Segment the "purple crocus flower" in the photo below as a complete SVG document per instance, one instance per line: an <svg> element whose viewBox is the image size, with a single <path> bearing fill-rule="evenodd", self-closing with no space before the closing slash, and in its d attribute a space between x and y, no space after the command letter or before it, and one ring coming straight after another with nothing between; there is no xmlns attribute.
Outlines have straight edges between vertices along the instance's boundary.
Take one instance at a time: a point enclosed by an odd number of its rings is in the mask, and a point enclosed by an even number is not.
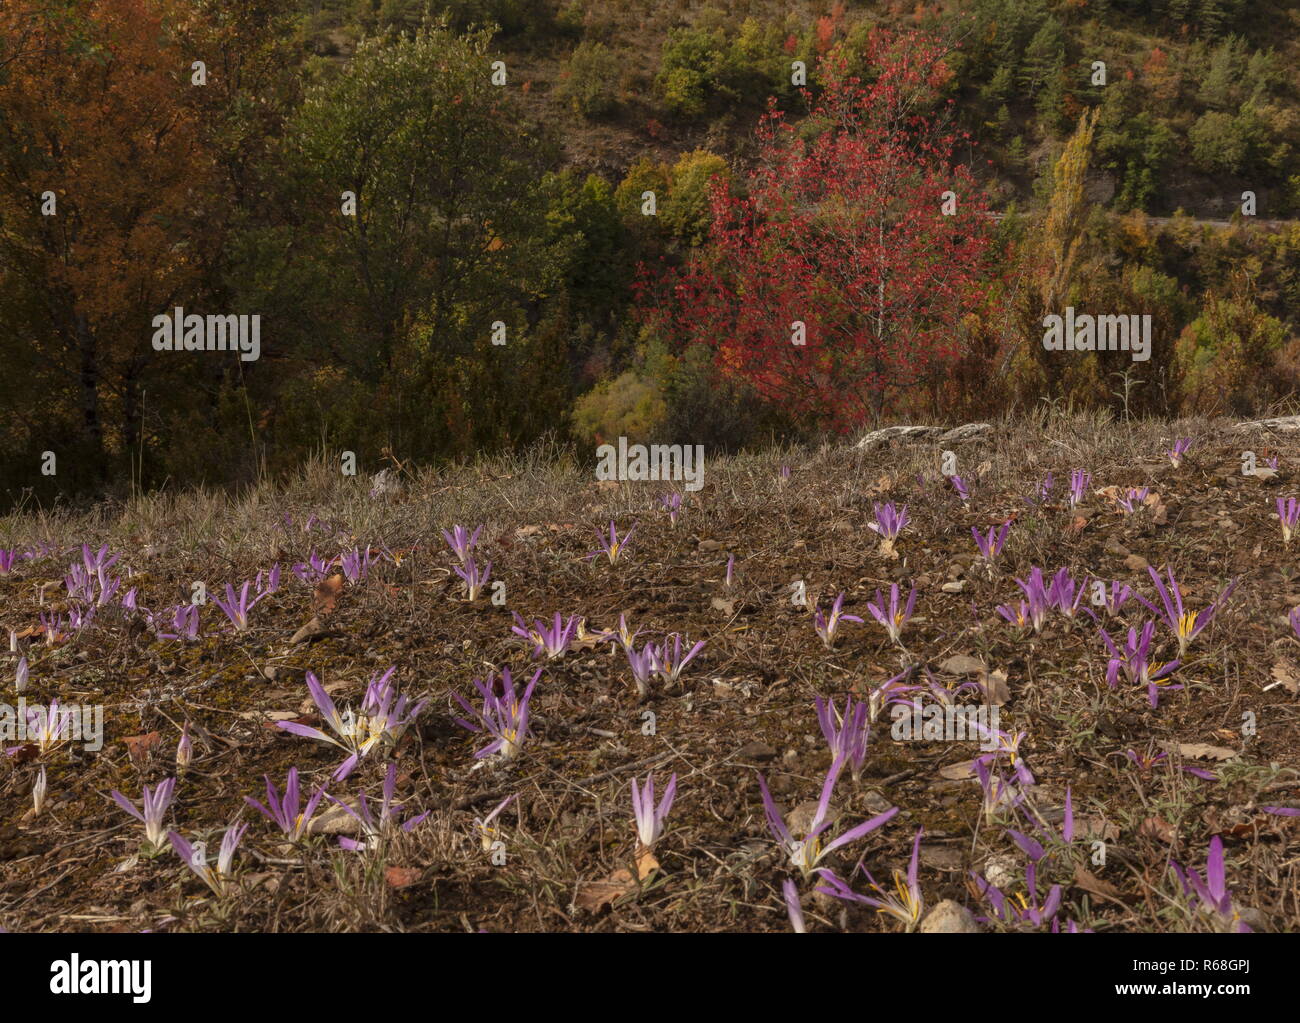
<svg viewBox="0 0 1300 1023"><path fill-rule="evenodd" d="M1175 440L1173 447L1165 452L1175 468L1180 467L1183 457L1192 446L1192 440L1189 438L1180 438Z"/></svg>
<svg viewBox="0 0 1300 1023"><path fill-rule="evenodd" d="M341 715L331 697L312 672L307 672L306 681L310 694L322 717L335 735L295 721L276 721L276 727L294 734L328 743L341 749L349 755L333 773L335 780L343 780L355 769L360 760L382 743L395 745L407 727L420 713L427 701L423 701L408 710L408 699L398 695L391 681L396 668L392 667L382 675L371 680L363 699L360 715L348 708Z"/></svg>
<svg viewBox="0 0 1300 1023"><path fill-rule="evenodd" d="M1027 813L1026 818L1037 834L1037 839L1015 829L1008 829L1007 833L1033 863L1037 864L1045 858L1049 850L1048 845L1062 844L1068 847L1074 840L1074 817L1072 805L1071 790L1067 786L1062 827L1060 833L1033 814Z"/></svg>
<svg viewBox="0 0 1300 1023"><path fill-rule="evenodd" d="M183 774L190 765L193 758L193 743L189 734L189 723L187 720L183 725L175 755L178 776Z"/></svg>
<svg viewBox="0 0 1300 1023"><path fill-rule="evenodd" d="M822 869L817 865L834 850L857 840L891 820L900 810L894 807L858 825L823 845L821 836L830 825L826 818L834 785L844 765L842 757L832 764L824 783L820 799L807 835L801 840L794 839L773 800L762 774L758 776L764 808L770 830L790 858L791 863L800 868L805 878Z"/></svg>
<svg viewBox="0 0 1300 1023"><path fill-rule="evenodd" d="M476 600L484 587L489 583L491 575L492 562L488 562L485 566L480 566L473 557L469 557L464 563L453 566L453 570L463 581L468 601L472 602Z"/></svg>
<svg viewBox="0 0 1300 1023"><path fill-rule="evenodd" d="M517 798L518 793L509 796L495 807L485 818L475 818L474 822L479 832L482 850L486 854L491 854L495 843L500 839L500 826L494 822L507 806Z"/></svg>
<svg viewBox="0 0 1300 1023"><path fill-rule="evenodd" d="M1075 469L1071 471L1069 493L1069 506L1074 509L1083 499L1085 491L1092 485L1092 474L1081 469Z"/></svg>
<svg viewBox="0 0 1300 1023"><path fill-rule="evenodd" d="M993 917L1007 924L1031 925L1035 927L1042 927L1049 923L1059 910L1061 902L1061 884L1053 885L1046 898L1040 903L1036 887L1037 871L1036 865L1032 862L1026 866L1026 883L1027 895L1015 899L1007 898L1000 889L990 883L980 874L971 872L981 895L989 903Z"/></svg>
<svg viewBox="0 0 1300 1023"><path fill-rule="evenodd" d="M1133 589L1128 585L1117 580L1112 580L1108 594L1103 590L1103 606L1109 616L1113 617L1117 615L1123 606L1134 594Z"/></svg>
<svg viewBox="0 0 1300 1023"><path fill-rule="evenodd" d="M655 794L652 771L647 777L644 785L640 790L635 776L631 783L631 794L635 825L638 838L638 851L652 849L663 833L666 818L674 801L678 776L673 774L668 784L663 791L658 806L653 805Z"/></svg>
<svg viewBox="0 0 1300 1023"><path fill-rule="evenodd" d="M33 705L25 707L26 736L29 743L34 744L42 757L58 749L72 740L75 710L68 707L60 707L58 699L54 697L47 707ZM6 754L14 755L25 747L19 744L5 749Z"/></svg>
<svg viewBox="0 0 1300 1023"><path fill-rule="evenodd" d="M138 809L133 802L116 789L111 790L111 796L118 805L144 824L147 843L153 851L160 851L167 836L163 826L163 819L172 800L175 784L175 778L169 778L157 784L152 790L148 785L143 786L142 807Z"/></svg>
<svg viewBox="0 0 1300 1023"><path fill-rule="evenodd" d="M1280 497L1276 500L1277 513L1282 527L1284 543L1289 546L1298 521L1300 521L1300 504L1295 497L1284 498Z"/></svg>
<svg viewBox="0 0 1300 1023"><path fill-rule="evenodd" d="M660 505L668 512L671 526L675 527L682 505L682 494L674 492L660 498Z"/></svg>
<svg viewBox="0 0 1300 1023"><path fill-rule="evenodd" d="M290 842L297 842L308 834L312 819L319 804L326 794L325 786L319 786L300 813L300 798L299 775L297 767L290 767L282 797L268 775L264 775L267 797L266 805L251 797L245 797L245 802L278 826Z"/></svg>
<svg viewBox="0 0 1300 1023"><path fill-rule="evenodd" d="M1242 919L1233 905L1231 891L1227 888L1222 839L1216 834L1210 842L1204 879L1195 869L1185 869L1175 862L1170 863L1180 882L1185 896L1190 900L1195 899L1199 909L1215 917L1232 931L1238 933L1246 933L1252 930Z"/></svg>
<svg viewBox="0 0 1300 1023"><path fill-rule="evenodd" d="M1130 488L1125 497L1116 499L1119 506L1127 515L1134 514L1142 510L1149 495L1149 487Z"/></svg>
<svg viewBox="0 0 1300 1023"><path fill-rule="evenodd" d="M783 893L788 915L794 933L806 933L806 926L797 885L793 879L788 878L783 881Z"/></svg>
<svg viewBox="0 0 1300 1023"><path fill-rule="evenodd" d="M248 824L230 825L223 836L215 869L207 860L206 850L202 843L193 846L177 832L169 832L168 837L174 850L186 865L218 896L224 895L230 875L234 854L247 828Z"/></svg>
<svg viewBox="0 0 1300 1023"><path fill-rule="evenodd" d="M924 901L918 878L919 854L923 828L918 828L914 841L911 859L906 874L899 870L893 872L894 891L890 892L881 887L866 868L862 868L870 886L876 893L876 897L861 895L853 891L845 881L829 870L823 872L822 879L825 886L817 889L821 893L845 900L866 904L900 921L908 933L913 932L919 923L924 911Z"/></svg>
<svg viewBox="0 0 1300 1023"><path fill-rule="evenodd" d="M266 591L257 595L250 602L251 581L244 581L238 595L229 582L225 587L226 596L224 600L214 594L213 601L217 607L225 613L237 632L244 632L249 628L248 613L266 595Z"/></svg>
<svg viewBox="0 0 1300 1023"><path fill-rule="evenodd" d="M151 620L156 630L158 640L176 640L180 639L193 640L198 638L200 623L200 609L199 605L182 604L170 609L172 619L171 632L164 632L156 619L151 615Z"/></svg>
<svg viewBox="0 0 1300 1023"><path fill-rule="evenodd" d="M980 533L977 527L972 527L971 531L980 554L985 562L992 563L1001 553L1009 532L1011 520L1007 520L1000 527L990 527L987 537Z"/></svg>
<svg viewBox="0 0 1300 1023"><path fill-rule="evenodd" d="M396 763L389 762L382 791L382 799L378 816L373 814L363 792L358 795L358 810L328 794L331 800L360 823L365 836L364 840L359 841L343 836L339 836L339 846L350 851L362 851L377 846L397 821L397 816L404 808L403 804L393 803L393 797L396 785ZM409 832L428 817L431 811L424 812L400 824L401 831Z"/></svg>
<svg viewBox="0 0 1300 1023"><path fill-rule="evenodd" d="M368 547L363 550L357 547L340 555L340 562L345 578L350 582L355 583L363 581L367 578L369 571L379 559Z"/></svg>
<svg viewBox="0 0 1300 1023"><path fill-rule="evenodd" d="M1110 654L1106 676L1107 684L1114 688L1117 683L1119 670L1123 669L1131 684L1147 686L1150 704L1153 709L1158 706L1159 689L1175 690L1182 689L1181 685L1173 684L1168 680L1181 663L1177 660L1164 664L1154 664L1149 660L1155 626L1155 622L1147 621L1139 635L1136 629L1130 627L1123 651L1114 643L1104 629L1098 630Z"/></svg>
<svg viewBox="0 0 1300 1023"><path fill-rule="evenodd" d="M734 579L734 571L735 557L732 553L728 558L724 580L725 585L729 588L733 587Z"/></svg>
<svg viewBox="0 0 1300 1023"><path fill-rule="evenodd" d="M1154 566L1147 569L1163 602L1164 619L1174 633L1178 641L1180 658L1184 655L1189 642L1209 625L1218 611L1235 590L1238 580L1234 579L1208 607L1198 613L1184 611L1181 593L1171 568L1167 569L1168 589L1164 584ZM1137 599L1153 613L1159 614L1160 610L1139 595Z"/></svg>
<svg viewBox="0 0 1300 1023"><path fill-rule="evenodd" d="M987 825L992 825L998 812L1003 809L1013 809L1023 802L1025 795L1021 787L1015 784L999 771L993 771L983 758L978 758L970 764L983 793L982 810Z"/></svg>
<svg viewBox="0 0 1300 1023"><path fill-rule="evenodd" d="M547 659L555 659L563 656L569 649L576 632L579 621L577 616L571 616L565 623L560 612L556 612L553 626L548 626L540 620L535 620L532 627L527 626L522 618L516 614L516 623L511 630L532 645L532 655L534 659L545 655Z"/></svg>
<svg viewBox="0 0 1300 1023"><path fill-rule="evenodd" d="M998 613L1012 623L1022 627L1026 624L1031 624L1035 632L1039 632L1045 623L1051 603L1041 569L1034 565L1027 580L1015 579L1016 583L1023 590L1026 600L1022 601L1018 610L1013 610L1010 605L1002 605L997 608Z"/></svg>
<svg viewBox="0 0 1300 1023"><path fill-rule="evenodd" d="M312 583L324 579L328 575L331 562L318 556L314 550L309 553L307 561L293 565L291 570L298 579L304 583Z"/></svg>
<svg viewBox="0 0 1300 1023"><path fill-rule="evenodd" d="M476 527L472 535L461 525L455 524L451 531L443 530L442 535L455 556L463 564L467 562L477 542L483 525Z"/></svg>
<svg viewBox="0 0 1300 1023"><path fill-rule="evenodd" d="M838 628L841 621L861 623L863 619L854 615L844 614L841 610L845 594L841 592L834 601L829 615L824 615L820 608L815 609L813 622L816 633L822 640L827 649L832 649L834 645Z"/></svg>
<svg viewBox="0 0 1300 1023"><path fill-rule="evenodd" d="M842 713L837 710L833 700L823 701L819 695L815 700L816 714L834 760L845 760L850 767L853 780L857 784L864 766L869 735L868 718L869 708L866 701L854 702L851 696L846 697L845 707Z"/></svg>
<svg viewBox="0 0 1300 1023"><path fill-rule="evenodd" d="M893 552L894 542L910 520L907 504L898 510L892 502L883 504L875 503L873 507L876 521L867 526L877 532L882 538L882 553L888 554Z"/></svg>
<svg viewBox="0 0 1300 1023"><path fill-rule="evenodd" d="M0 575L8 575L11 571L19 552L15 549L0 548Z"/></svg>
<svg viewBox="0 0 1300 1023"><path fill-rule="evenodd" d="M666 636L663 644L658 647L658 672L665 684L672 685L676 683L685 667L696 657L706 644L703 640L697 642L683 655L683 645L690 646L689 636L685 640L685 645L681 634L674 633Z"/></svg>
<svg viewBox="0 0 1300 1023"><path fill-rule="evenodd" d="M912 616L917 596L917 588L913 585L905 605L900 611L900 590L897 583L891 583L890 596L887 610L880 590L876 590L876 601L867 603L867 610L876 622L884 627L891 641L901 645L900 637L903 628Z"/></svg>
<svg viewBox="0 0 1300 1023"><path fill-rule="evenodd" d="M617 536L615 522L610 521L608 531L608 538L598 532L599 548L585 556L583 560L591 560L602 554L606 555L610 564L616 564L630 541L636 529L635 524L622 539Z"/></svg>
<svg viewBox="0 0 1300 1023"><path fill-rule="evenodd" d="M885 706L900 703L911 703L902 694L921 687L905 685L915 669L909 667L899 674L887 680L869 691L866 703L868 708L868 721L874 723Z"/></svg>
<svg viewBox="0 0 1300 1023"><path fill-rule="evenodd" d="M970 497L969 489L962 477L956 475L952 475L947 478L954 489L962 503L969 503Z"/></svg>
<svg viewBox="0 0 1300 1023"><path fill-rule="evenodd" d="M631 643L624 647L627 658L632 671L639 698L644 699L650 695L652 678L660 672L660 651L654 643L647 643L639 653Z"/></svg>
<svg viewBox="0 0 1300 1023"><path fill-rule="evenodd" d="M64 579L64 584L69 600L90 604L94 602L95 597L94 586L91 576L83 564L72 563Z"/></svg>
<svg viewBox="0 0 1300 1023"><path fill-rule="evenodd" d="M503 667L500 679L501 695L496 694L497 682L495 674L490 671L486 681L474 678L473 683L482 700L483 707L477 711L458 693L452 694L472 720L456 719L457 724L472 731L482 731L493 739L490 743L474 753L475 759L483 759L499 752L503 759L513 758L520 750L528 735L529 703L543 670L539 667L521 695L517 697L509 669Z"/></svg>
<svg viewBox="0 0 1300 1023"><path fill-rule="evenodd" d="M1077 583L1066 568L1062 567L1055 575L1047 590L1048 602L1069 619L1073 619L1082 597L1087 589L1087 578Z"/></svg>

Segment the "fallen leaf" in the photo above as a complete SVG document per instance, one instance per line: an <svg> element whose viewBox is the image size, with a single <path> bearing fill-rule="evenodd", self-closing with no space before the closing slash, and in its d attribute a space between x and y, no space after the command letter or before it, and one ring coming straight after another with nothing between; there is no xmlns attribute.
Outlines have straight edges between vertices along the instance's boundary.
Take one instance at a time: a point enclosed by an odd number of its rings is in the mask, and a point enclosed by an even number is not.
<svg viewBox="0 0 1300 1023"><path fill-rule="evenodd" d="M604 881L592 882L582 886L573 900L576 907L593 913L597 913L609 906L618 899L636 889L636 882L631 872L625 869L619 869L610 874Z"/></svg>
<svg viewBox="0 0 1300 1023"><path fill-rule="evenodd" d="M295 646L305 642L313 642L332 634L332 630L324 624L319 615L313 617L296 631L290 640L290 646Z"/></svg>
<svg viewBox="0 0 1300 1023"><path fill-rule="evenodd" d="M1201 743L1162 743L1162 747L1167 751L1175 752L1184 757L1194 759L1204 759L1222 761L1236 758L1239 754L1232 749Z"/></svg>
<svg viewBox="0 0 1300 1023"><path fill-rule="evenodd" d="M332 613L335 609L345 581L343 575L335 574L317 583L313 596L313 608L317 613L324 614Z"/></svg>
<svg viewBox="0 0 1300 1023"><path fill-rule="evenodd" d="M125 737L121 741L127 749L129 757L138 764L142 763L147 760L148 754L160 744L161 740L160 732L152 730L152 732L139 735Z"/></svg>
<svg viewBox="0 0 1300 1023"><path fill-rule="evenodd" d="M964 780L977 777L973 767L973 761L964 761L959 763L943 767L938 771L941 777L948 780Z"/></svg>
<svg viewBox="0 0 1300 1023"><path fill-rule="evenodd" d="M1295 673L1295 667L1291 662L1283 660L1272 667L1272 675L1276 682L1264 687L1264 692L1280 685L1291 695L1297 695L1300 691L1300 680Z"/></svg>
<svg viewBox="0 0 1300 1023"><path fill-rule="evenodd" d="M1160 816L1144 818L1139 827L1139 834L1154 838L1166 844L1173 844L1177 836L1177 830Z"/></svg>
<svg viewBox="0 0 1300 1023"><path fill-rule="evenodd" d="M660 865L658 860L653 855L650 849L639 848L636 854L636 863L638 879L643 881L659 869Z"/></svg>
<svg viewBox="0 0 1300 1023"><path fill-rule="evenodd" d="M1116 886L1109 882L1097 877L1081 865L1076 865L1074 879L1075 884L1091 894L1115 903L1121 906L1125 906L1137 898L1133 895L1125 895Z"/></svg>
<svg viewBox="0 0 1300 1023"><path fill-rule="evenodd" d="M986 671L987 667L983 661L972 656L959 654L950 657L939 665L940 671L950 674L959 675L980 673Z"/></svg>
<svg viewBox="0 0 1300 1023"><path fill-rule="evenodd" d="M385 871L385 879L389 886L395 889L405 888L414 884L422 877L423 871L417 868L394 866L388 866Z"/></svg>
<svg viewBox="0 0 1300 1023"><path fill-rule="evenodd" d="M711 608L722 611L724 615L729 617L734 615L735 606L738 598L726 599L714 596L711 600Z"/></svg>
<svg viewBox="0 0 1300 1023"><path fill-rule="evenodd" d="M986 673L980 672L978 680L985 694L986 702L990 705L997 707L1004 706L1011 698L1007 674L1001 670Z"/></svg>

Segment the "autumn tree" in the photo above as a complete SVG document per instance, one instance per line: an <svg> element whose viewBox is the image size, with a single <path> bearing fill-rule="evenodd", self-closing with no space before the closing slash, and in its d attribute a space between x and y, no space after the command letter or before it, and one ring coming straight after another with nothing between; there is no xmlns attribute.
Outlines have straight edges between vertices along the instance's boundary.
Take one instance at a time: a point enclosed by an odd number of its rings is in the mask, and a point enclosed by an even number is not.
<svg viewBox="0 0 1300 1023"><path fill-rule="evenodd" d="M937 369L961 355L963 315L982 303L990 252L989 220L983 193L956 155L966 138L948 126L944 91L950 80L943 47L919 34L871 33L863 65L871 69L869 81L848 74L845 55L833 52L819 67L821 93L806 96L811 113L804 123L791 123L773 104L759 128L759 163L740 188L715 178L709 239L702 254L671 281L673 301L649 304L648 313L665 331L712 349L723 372L746 379L763 398L809 423L845 430L899 409Z"/></svg>
<svg viewBox="0 0 1300 1023"><path fill-rule="evenodd" d="M0 304L0 345L9 386L16 389L10 450L75 445L83 474L101 475L112 458L136 447L141 440L144 388L150 374L168 374L150 345L152 315L193 294L201 275L197 250L203 243L214 160L203 142L189 82L192 54L177 42L191 10L177 0L92 0L80 3L18 2L0 5L0 37L17 43L0 58L0 269L6 286Z"/></svg>
<svg viewBox="0 0 1300 1023"><path fill-rule="evenodd" d="M501 437L519 440L517 421L497 404L505 395L537 404L565 400L553 389L568 373L562 353L527 350L563 334L547 301L563 289L563 266L548 237L541 183L548 160L544 140L528 127L507 87L494 83L489 31L459 36L436 22L413 33L366 39L339 73L309 89L288 134L292 192L305 211L296 268L288 278L309 304L303 309L318 330L303 353L347 370L377 409L368 429L374 447L383 444L421 455L474 449L485 417L498 408ZM537 375L526 389L517 369L532 365ZM505 326L507 343L493 346L494 323Z"/></svg>

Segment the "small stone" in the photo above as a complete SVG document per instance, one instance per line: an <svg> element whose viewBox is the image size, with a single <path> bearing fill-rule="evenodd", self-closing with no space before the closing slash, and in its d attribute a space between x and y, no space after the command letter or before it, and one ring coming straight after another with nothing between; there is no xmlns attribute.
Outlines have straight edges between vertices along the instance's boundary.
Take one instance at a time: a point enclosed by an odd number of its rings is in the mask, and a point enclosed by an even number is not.
<svg viewBox="0 0 1300 1023"><path fill-rule="evenodd" d="M941 586L941 592L950 593L954 594L963 592L965 585L964 581L947 582Z"/></svg>
<svg viewBox="0 0 1300 1023"><path fill-rule="evenodd" d="M1124 566L1131 571L1136 572L1141 572L1146 571L1149 567L1149 562L1140 555L1131 554L1124 559Z"/></svg>
<svg viewBox="0 0 1300 1023"><path fill-rule="evenodd" d="M981 929L971 912L953 900L945 899L933 907L920 924L920 933L979 933Z"/></svg>
<svg viewBox="0 0 1300 1023"><path fill-rule="evenodd" d="M740 748L737 754L738 758L742 760L765 761L773 759L777 756L777 751L771 746L760 741L754 741Z"/></svg>

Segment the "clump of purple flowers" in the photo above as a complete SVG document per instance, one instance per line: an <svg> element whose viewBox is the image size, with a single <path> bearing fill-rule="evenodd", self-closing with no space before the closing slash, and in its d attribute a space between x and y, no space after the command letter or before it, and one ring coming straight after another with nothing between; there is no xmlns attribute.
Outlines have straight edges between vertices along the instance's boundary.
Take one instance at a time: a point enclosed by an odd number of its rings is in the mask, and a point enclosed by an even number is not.
<svg viewBox="0 0 1300 1023"><path fill-rule="evenodd" d="M382 798L378 815L373 814L363 792L358 795L358 810L330 795L330 799L359 822L365 837L361 842L345 836L339 836L339 846L350 851L362 851L377 846L398 824L398 817L405 805L393 802L396 785L396 763L389 762L382 791ZM428 817L431 811L427 811L400 823L400 831L409 832Z"/></svg>
<svg viewBox="0 0 1300 1023"><path fill-rule="evenodd" d="M884 627L891 641L901 645L901 631L912 616L917 596L917 588L913 585L905 605L900 610L900 590L897 583L892 583L890 590L890 596L887 609L881 591L877 590L875 601L867 603L867 610L876 622Z"/></svg>
<svg viewBox="0 0 1300 1023"><path fill-rule="evenodd" d="M518 614L514 615L516 624L512 626L512 632L520 637L532 647L531 656L535 659L544 655L548 659L555 659L563 656L569 649L576 632L579 620L577 616L571 616L565 623L560 613L556 612L553 625L549 626L540 620L534 620L532 627Z"/></svg>
<svg viewBox="0 0 1300 1023"><path fill-rule="evenodd" d="M1204 878L1194 869L1185 869L1176 863L1170 863L1183 889L1184 895L1202 912L1211 916L1225 929L1238 933L1247 933L1252 931L1234 907L1231 893L1227 886L1222 839L1216 834L1210 841Z"/></svg>
<svg viewBox="0 0 1300 1023"><path fill-rule="evenodd" d="M290 842L297 842L308 834L312 819L319 804L326 794L325 786L319 786L301 811L299 777L297 767L290 767L282 796L268 776L264 775L267 797L266 805L251 797L245 797L245 802L278 826Z"/></svg>
<svg viewBox="0 0 1300 1023"><path fill-rule="evenodd" d="M894 545L897 538L910 521L907 504L898 509L891 501L884 504L875 503L873 507L876 521L867 525L882 537L881 553L887 556L892 556L894 552Z"/></svg>
<svg viewBox="0 0 1300 1023"><path fill-rule="evenodd" d="M1300 520L1300 504L1295 497L1284 498L1280 497L1276 501L1277 513L1280 521L1283 534L1284 544L1289 546L1297 524Z"/></svg>
<svg viewBox="0 0 1300 1023"><path fill-rule="evenodd" d="M497 692L499 679L490 671L486 680L474 679L473 684L481 698L482 706L476 709L458 693L453 695L469 717L465 719L456 719L457 724L471 731L486 733L492 741L474 753L475 759L482 759L499 753L503 759L511 759L520 751L528 735L529 704L543 670L539 667L521 695L517 695L509 669L503 667L500 678L500 693Z"/></svg>
<svg viewBox="0 0 1300 1023"><path fill-rule="evenodd" d="M1092 485L1092 474L1082 469L1076 469L1071 471L1068 502L1071 508L1076 507L1083 499L1085 491Z"/></svg>
<svg viewBox="0 0 1300 1023"><path fill-rule="evenodd" d="M442 529L442 536L458 560L463 564L469 560L482 529L481 525L475 528L471 535L466 528L456 523L450 532Z"/></svg>
<svg viewBox="0 0 1300 1023"><path fill-rule="evenodd" d="M839 623L843 621L861 623L863 619L854 615L845 614L841 611L845 595L841 591L836 598L832 605L829 615L823 613L820 608L815 609L813 625L815 630L827 649L832 649L836 639Z"/></svg>
<svg viewBox="0 0 1300 1023"><path fill-rule="evenodd" d="M1175 440L1172 449L1167 450L1165 453L1175 468L1179 467L1185 454L1189 451L1192 446L1192 440L1189 438L1179 438Z"/></svg>
<svg viewBox="0 0 1300 1023"><path fill-rule="evenodd" d="M978 549L983 560L990 564L1000 555L1008 535L1012 520L1008 520L999 527L990 527L987 536L981 534L977 527L972 527L971 531Z"/></svg>
<svg viewBox="0 0 1300 1023"><path fill-rule="evenodd" d="M624 552L636 529L635 525L621 538L617 535L615 522L611 521L608 528L608 538L598 532L598 549L586 555L583 560L592 560L603 554L607 557L609 564L617 564L620 557Z"/></svg>
<svg viewBox="0 0 1300 1023"><path fill-rule="evenodd" d="M816 715L834 760L843 760L849 765L854 783L858 782L865 763L869 734L869 708L866 701L854 702L851 696L846 698L845 707L842 713L835 707L834 701L824 701L818 696L815 700Z"/></svg>
<svg viewBox="0 0 1300 1023"><path fill-rule="evenodd" d="M1140 634L1135 628L1130 628L1123 648L1119 648L1104 629L1098 630L1110 654L1106 676L1107 683L1113 688L1117 685L1119 672L1123 670L1130 683L1147 687L1150 705L1153 709L1158 707L1159 689L1174 690L1182 689L1181 685L1172 684L1169 679L1179 666L1178 660L1163 664L1152 663L1150 656L1155 623L1148 620L1144 625Z"/></svg>

